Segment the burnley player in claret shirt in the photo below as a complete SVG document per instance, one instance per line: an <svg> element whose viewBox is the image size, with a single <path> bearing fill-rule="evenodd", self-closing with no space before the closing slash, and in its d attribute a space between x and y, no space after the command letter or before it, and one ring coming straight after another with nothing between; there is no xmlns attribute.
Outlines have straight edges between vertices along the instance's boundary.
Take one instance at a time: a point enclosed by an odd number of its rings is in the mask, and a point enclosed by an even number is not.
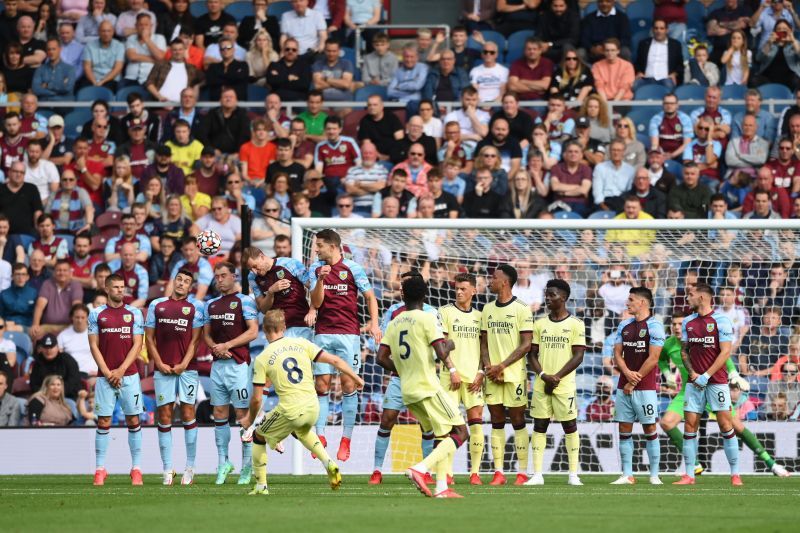
<svg viewBox="0 0 800 533"><path fill-rule="evenodd" d="M131 477L133 485L142 485L142 473L140 468L141 446L141 428L139 415L143 410L142 394L138 372L134 363L141 350L143 339L143 318L140 310L123 303L125 285L123 277L114 274L106 278L105 285L109 304L94 308L89 315L88 337L91 353L98 367L98 377L95 384L95 412L97 416L97 426L95 444L96 458L95 485L103 485L106 477L105 460L110 437L111 418L118 400L121 405L128 429L128 441L132 462Z"/></svg>
<svg viewBox="0 0 800 533"><path fill-rule="evenodd" d="M189 296L193 281L192 273L181 269L173 279L173 291L170 297L157 298L150 303L145 324L147 353L155 362L154 384L157 403L159 448L163 466L163 485L172 485L175 473L172 466L172 437L171 433L173 412L176 399L181 402L180 413L184 429L186 452L186 466L181 482L182 486L192 484L196 451L197 427L195 412L198 384L198 373L195 354L205 321L203 304Z"/></svg>

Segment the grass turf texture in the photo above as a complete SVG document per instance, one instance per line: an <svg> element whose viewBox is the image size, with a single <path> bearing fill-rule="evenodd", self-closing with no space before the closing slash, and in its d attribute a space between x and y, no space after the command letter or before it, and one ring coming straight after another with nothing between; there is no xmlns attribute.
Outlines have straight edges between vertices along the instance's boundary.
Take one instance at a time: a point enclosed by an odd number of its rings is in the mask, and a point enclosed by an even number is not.
<svg viewBox="0 0 800 533"><path fill-rule="evenodd" d="M403 476L385 476L383 486L368 486L366 476L345 476L341 490L332 493L323 476L270 476L270 496L247 497L249 487L237 486L233 475L225 486L213 486L213 476L197 475L193 486L161 486L161 476L145 475L143 487L131 487L129 476L109 476L104 487L92 487L92 475L80 476L0 476L0 521L3 531L96 531L256 531L382 531L522 531L535 529L546 531L681 531L797 531L797 505L800 489L800 477L785 479L763 476L745 476L743 488L731 488L728 476L702 476L696 486L672 486L675 476L662 476L665 486L650 486L642 475L637 486L609 486L615 476L583 476L584 487L566 486L566 476L547 476L544 487L471 487L466 476L457 476L455 489L464 496L464 500L436 500L422 497ZM483 475L485 484L491 476Z"/></svg>

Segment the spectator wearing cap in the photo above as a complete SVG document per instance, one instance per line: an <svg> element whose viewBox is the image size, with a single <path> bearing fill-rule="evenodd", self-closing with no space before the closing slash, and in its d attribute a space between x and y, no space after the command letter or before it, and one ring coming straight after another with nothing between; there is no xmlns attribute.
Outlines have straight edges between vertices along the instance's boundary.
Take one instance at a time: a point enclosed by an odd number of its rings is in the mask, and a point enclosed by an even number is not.
<svg viewBox="0 0 800 533"><path fill-rule="evenodd" d="M576 141L581 147L583 151L583 162L593 168L605 160L607 150L604 144L598 140L591 137L591 120L587 117L579 117L575 122L574 136L572 140Z"/></svg>
<svg viewBox="0 0 800 533"><path fill-rule="evenodd" d="M209 65L206 71L206 83L209 93L209 100L219 100L224 87L232 88L236 93L238 99L246 101L249 72L247 64L243 61L236 60L234 56L234 41L228 38L220 39L219 45L222 61Z"/></svg>
<svg viewBox="0 0 800 533"><path fill-rule="evenodd" d="M83 231L90 230L94 222L94 207L87 191L78 186L76 173L71 169L65 169L61 174L59 188L51 195L44 210L51 215L57 231L75 235Z"/></svg>
<svg viewBox="0 0 800 533"><path fill-rule="evenodd" d="M73 305L83 302L83 289L78 281L72 280L72 269L70 263L67 259L59 259L56 264L52 278L44 281L39 292L34 308L32 324L30 331L31 337L38 338L46 332L60 332L69 322L69 312Z"/></svg>
<svg viewBox="0 0 800 533"><path fill-rule="evenodd" d="M167 194L183 194L185 185L185 174L183 170L173 162L173 151L171 147L172 141L165 144L159 144L155 149L155 159L143 170L141 181L146 184L154 177L159 178L164 185Z"/></svg>
<svg viewBox="0 0 800 533"><path fill-rule="evenodd" d="M38 290L28 283L30 279L28 267L23 263L15 263L12 268L12 282L11 286L0 292L0 317L6 320L24 328L29 328L32 324L33 312L38 294Z"/></svg>
<svg viewBox="0 0 800 533"><path fill-rule="evenodd" d="M172 111L179 115L183 109L183 91L192 91L204 80L203 72L194 66L186 62L186 45L181 39L175 39L170 44L171 57L166 60L156 62L150 71L147 78L143 84L147 90L158 102L181 102L181 108Z"/></svg>
<svg viewBox="0 0 800 533"><path fill-rule="evenodd" d="M614 0L597 0L597 11L589 13L580 21L580 47L579 52L583 59L589 63L593 63L605 57L605 44L610 39L616 39L620 46L619 54L626 60L631 60L631 38L630 21L624 12L616 9Z"/></svg>
<svg viewBox="0 0 800 533"><path fill-rule="evenodd" d="M238 98L237 93L233 88L223 87L219 95L220 106L212 109L202 119L197 138L206 146L214 147L218 155L238 153L239 147L250 139L250 120L246 111L238 106Z"/></svg>
<svg viewBox="0 0 800 533"><path fill-rule="evenodd" d="M39 390L47 376L53 375L60 376L64 382L64 395L68 398L75 400L81 387L81 378L78 364L70 354L60 350L56 336L52 333L47 333L36 342L36 349L30 371L29 382L31 390Z"/></svg>
<svg viewBox="0 0 800 533"><path fill-rule="evenodd" d="M623 207L623 195L632 185L635 172L635 168L624 161L625 143L620 140L613 140L609 146L609 157L604 161L596 165L593 172L592 192L595 205L604 210L608 210L619 213Z"/></svg>
<svg viewBox="0 0 800 533"><path fill-rule="evenodd" d="M637 57L635 65L636 75L636 81L634 85L634 90L646 84L655 83L671 89L682 83L684 71L682 46L680 42L668 36L667 22L662 19L654 19L652 29L652 37L642 40L639 44Z"/></svg>
<svg viewBox="0 0 800 533"><path fill-rule="evenodd" d="M122 43L114 39L114 29L111 21L105 20L99 24L99 38L88 42L84 48L83 59L84 76L80 81L79 86L101 86L106 87L115 92L123 69L125 58L125 49Z"/></svg>
<svg viewBox="0 0 800 533"><path fill-rule="evenodd" d="M671 189L677 182L677 176L667 170L664 165L665 157L663 149L659 147L654 147L648 151L646 167L650 178L650 184L665 194L668 194Z"/></svg>
<svg viewBox="0 0 800 533"><path fill-rule="evenodd" d="M155 23L147 13L141 12L135 18L135 32L127 37L125 41L126 55L127 62L122 85L144 85L155 63L164 60L167 45L165 37L155 32Z"/></svg>
<svg viewBox="0 0 800 533"><path fill-rule="evenodd" d="M48 133L47 142L42 157L52 162L60 169L72 163L74 158L73 147L73 142L64 133L64 118L57 114L53 114L48 120Z"/></svg>
<svg viewBox="0 0 800 533"><path fill-rule="evenodd" d="M654 115L650 120L648 130L651 140L651 148L658 147L662 149L666 158L671 159L682 157L685 149L691 142L693 135L693 125L689 116L679 110L679 101L675 94L670 93L664 96L662 102L662 111Z"/></svg>
<svg viewBox="0 0 800 533"><path fill-rule="evenodd" d="M64 101L74 99L75 72L72 66L64 62L61 58L61 47L57 38L49 38L46 45L47 60L34 72L31 90L43 101Z"/></svg>
<svg viewBox="0 0 800 533"><path fill-rule="evenodd" d="M146 137L146 123L140 118L137 117L126 120L128 131L128 140L120 145L116 150L115 156L126 156L130 159L131 173L137 180L141 180L145 168L153 161L157 144Z"/></svg>
<svg viewBox="0 0 800 533"><path fill-rule="evenodd" d="M174 122L173 129L173 133L170 138L163 145L171 150L172 161L183 171L184 175L191 174L194 170L195 164L201 157L203 146L201 142L194 138L191 131L191 127L189 123L182 119L178 119Z"/></svg>

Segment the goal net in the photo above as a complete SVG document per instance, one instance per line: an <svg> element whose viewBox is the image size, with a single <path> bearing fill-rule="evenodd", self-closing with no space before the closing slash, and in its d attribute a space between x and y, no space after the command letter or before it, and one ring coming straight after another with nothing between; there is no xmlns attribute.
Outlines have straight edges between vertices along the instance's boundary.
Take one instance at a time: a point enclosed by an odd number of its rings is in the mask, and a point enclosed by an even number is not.
<svg viewBox="0 0 800 533"><path fill-rule="evenodd" d="M477 308L494 299L488 289L490 275L498 264L509 263L518 270L519 280L512 293L532 308L535 320L546 313L543 295L546 282L553 277L566 280L572 287L567 309L586 324L587 350L577 373L582 472L619 472L617 428L613 421L617 373L613 361L613 331L626 316L625 303L630 287L645 286L655 295L653 314L664 323L669 336L672 318L692 313L685 296L687 287L701 281L715 288L717 308L730 317L734 325L733 362L747 383L732 391L739 417L747 421L791 419L800 398L796 376L782 371L782 363L800 354L800 336L793 331L797 322L800 270L796 258L800 245L798 221L703 220L687 221L546 220L540 221L298 219L293 221L293 255L308 265L316 259L313 253L313 234L324 228L334 228L342 237L344 254L364 267L378 301L381 314L399 299L399 274L416 267L429 282L428 304L438 307L454 302L453 277L461 271L477 275ZM388 376L376 362L374 342L362 335L363 376L367 384L360 400L357 426L346 471L370 472L373 468L373 452ZM411 414L404 410L394 428L382 472L399 472L420 458L420 431ZM703 426L699 458L710 471L727 471L718 429L713 420ZM567 472L567 455L560 424L552 423L549 428L544 471ZM674 364L667 362L659 379L659 412L663 417L682 385ZM341 424L341 389L331 386L328 440L333 450L338 444L337 429ZM673 472L681 467L681 454L661 429L662 472ZM634 470L647 470L647 458L641 428L636 424ZM507 473L517 471L512 429L508 423L505 465ZM481 472L493 471L488 424ZM455 471L468 471L469 459L464 446L455 461ZM743 463L750 459L753 471L766 471L766 465L744 449ZM368 320L366 307L359 306L362 325ZM765 446L774 453L775 439L766 438ZM489 424L488 410L484 411L484 422ZM529 374L529 396L534 378Z"/></svg>

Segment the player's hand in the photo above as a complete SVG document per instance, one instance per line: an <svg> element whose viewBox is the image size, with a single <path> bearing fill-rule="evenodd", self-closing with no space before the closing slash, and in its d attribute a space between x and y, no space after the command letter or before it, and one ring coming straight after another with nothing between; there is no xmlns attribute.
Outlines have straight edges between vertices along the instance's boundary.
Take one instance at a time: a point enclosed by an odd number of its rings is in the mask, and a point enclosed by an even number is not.
<svg viewBox="0 0 800 533"><path fill-rule="evenodd" d="M628 382L623 388L623 393L627 395L631 395L635 387L631 382Z"/></svg>
<svg viewBox="0 0 800 533"><path fill-rule="evenodd" d="M371 323L368 330L370 334L373 338L377 346L380 342L382 337L382 333L379 326L375 323Z"/></svg>
<svg viewBox="0 0 800 533"><path fill-rule="evenodd" d="M486 371L486 376L492 381L496 383L503 383L503 374L504 368L501 363L500 365L493 365L489 367Z"/></svg>
<svg viewBox="0 0 800 533"><path fill-rule="evenodd" d="M331 271L331 266L329 265L323 265L323 266L319 268L318 277L319 279L323 278L328 275Z"/></svg>
<svg viewBox="0 0 800 533"><path fill-rule="evenodd" d="M729 383L738 386L742 392L749 392L750 388L750 384L748 380L741 376L738 372L735 371L730 373L729 379Z"/></svg>
<svg viewBox="0 0 800 533"><path fill-rule="evenodd" d="M637 385L641 381L642 377L640 373L636 371L632 371L628 370L629 371L625 372L625 376L628 381L629 382L634 384L634 386Z"/></svg>
<svg viewBox="0 0 800 533"><path fill-rule="evenodd" d="M456 391L460 389L462 382L459 372L450 372L450 391Z"/></svg>
<svg viewBox="0 0 800 533"><path fill-rule="evenodd" d="M544 388L544 390L545 394L550 395L552 395L555 387L549 383L545 383Z"/></svg>
<svg viewBox="0 0 800 533"><path fill-rule="evenodd" d="M311 308L309 312L305 315L304 319L304 323L309 327L313 327L315 323L317 314L316 309Z"/></svg>
<svg viewBox="0 0 800 533"><path fill-rule="evenodd" d="M710 378L710 376L706 373L696 377L693 381L694 385L698 387L699 388L703 388L707 385Z"/></svg>
<svg viewBox="0 0 800 533"><path fill-rule="evenodd" d="M173 366L171 370L173 374L178 375L182 374L186 369L188 365L184 363L180 363L178 364Z"/></svg>
<svg viewBox="0 0 800 533"><path fill-rule="evenodd" d="M160 361L156 361L155 364L157 370L161 373L167 375L172 373L173 369L169 366Z"/></svg>
<svg viewBox="0 0 800 533"><path fill-rule="evenodd" d="M280 292L287 289L291 286L291 282L287 279L281 279L269 287L268 291L273 294Z"/></svg>
<svg viewBox="0 0 800 533"><path fill-rule="evenodd" d="M120 388L122 379L124 372L121 368L114 370L109 372L108 380L110 385L114 388Z"/></svg>
<svg viewBox="0 0 800 533"><path fill-rule="evenodd" d="M357 376L357 378L355 381L356 385L356 389L359 391L363 391L364 385L365 387L365 382L361 376Z"/></svg>
<svg viewBox="0 0 800 533"><path fill-rule="evenodd" d="M560 382L560 378L558 376L549 374L542 373L539 377L541 378L546 385L550 385L553 389L558 386Z"/></svg>
<svg viewBox="0 0 800 533"><path fill-rule="evenodd" d="M479 372L476 376L474 380L468 387L469 392L474 393L478 393L482 390L484 379L484 374Z"/></svg>

